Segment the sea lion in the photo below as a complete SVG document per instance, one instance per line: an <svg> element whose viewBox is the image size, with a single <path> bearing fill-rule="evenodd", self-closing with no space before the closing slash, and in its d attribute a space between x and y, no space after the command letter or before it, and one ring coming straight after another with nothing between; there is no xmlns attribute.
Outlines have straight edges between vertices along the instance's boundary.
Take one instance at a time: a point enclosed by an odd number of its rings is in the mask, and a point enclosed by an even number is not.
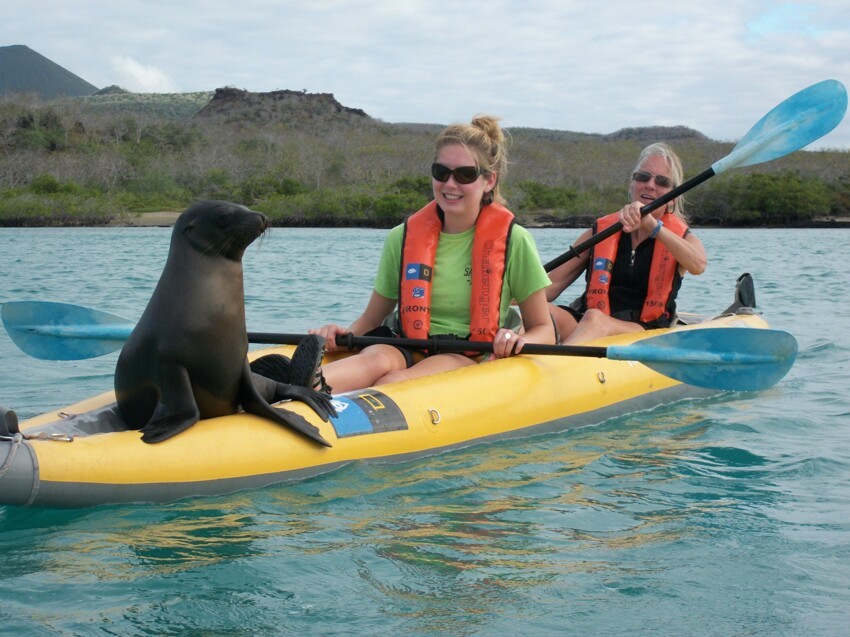
<svg viewBox="0 0 850 637"><path fill-rule="evenodd" d="M141 318L123 347L116 366L114 385L120 414L128 427L143 431L142 441L153 443L163 441L194 425L199 419L234 414L240 405L247 412L266 417L295 430L326 446L330 446L315 427L298 414L270 406L271 402L294 398L309 404L325 421L335 413L328 396L304 387L281 383L252 373L247 359L248 345L245 316L242 257L246 248L270 226L266 216L243 206L223 201L205 201L192 206L180 215L174 226L168 257L159 281Z"/></svg>

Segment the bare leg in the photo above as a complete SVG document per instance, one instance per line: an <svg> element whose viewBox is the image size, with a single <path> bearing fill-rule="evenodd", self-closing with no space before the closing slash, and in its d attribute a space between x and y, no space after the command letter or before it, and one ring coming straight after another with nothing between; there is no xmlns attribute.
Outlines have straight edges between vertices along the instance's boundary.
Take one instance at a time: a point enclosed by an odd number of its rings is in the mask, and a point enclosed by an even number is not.
<svg viewBox="0 0 850 637"><path fill-rule="evenodd" d="M426 358L407 369L396 370L388 373L376 381L378 385L411 379L464 367L469 365L476 364L476 361L460 354L439 354Z"/></svg>
<svg viewBox="0 0 850 637"><path fill-rule="evenodd" d="M392 372L406 369L406 360L398 349L389 345L380 344L367 347L357 354L323 365L322 372L327 383L332 389L335 394L375 385L377 380Z"/></svg>
<svg viewBox="0 0 850 637"><path fill-rule="evenodd" d="M565 344L577 344L606 336L643 331L643 327L637 323L613 318L598 310L589 309L584 315L570 335L561 342Z"/></svg>
<svg viewBox="0 0 850 637"><path fill-rule="evenodd" d="M575 318L571 313L556 305L550 303L549 310L557 329L557 334L561 342L564 342L573 332L576 328L578 323Z"/></svg>

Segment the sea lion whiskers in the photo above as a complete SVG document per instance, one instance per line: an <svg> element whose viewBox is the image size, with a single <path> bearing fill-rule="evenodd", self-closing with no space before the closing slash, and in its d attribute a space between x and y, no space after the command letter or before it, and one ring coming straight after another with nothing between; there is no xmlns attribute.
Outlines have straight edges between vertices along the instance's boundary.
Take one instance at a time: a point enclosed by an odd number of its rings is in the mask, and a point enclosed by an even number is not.
<svg viewBox="0 0 850 637"><path fill-rule="evenodd" d="M260 250L263 244L266 240L270 238L273 226L268 222L267 226L262 233L258 238L257 243L257 249Z"/></svg>
<svg viewBox="0 0 850 637"><path fill-rule="evenodd" d="M241 261L245 249L269 227L268 218L262 213L227 202L211 201L193 206L180 217L175 225L175 234L183 237L199 253L212 258L221 257L234 261Z"/></svg>
<svg viewBox="0 0 850 637"><path fill-rule="evenodd" d="M235 227L232 233L222 236L208 245L201 253L209 257L229 256L235 246L239 251L240 257L249 244L258 238L262 240L268 229L268 224L261 232L257 233L255 224L251 223L241 223Z"/></svg>

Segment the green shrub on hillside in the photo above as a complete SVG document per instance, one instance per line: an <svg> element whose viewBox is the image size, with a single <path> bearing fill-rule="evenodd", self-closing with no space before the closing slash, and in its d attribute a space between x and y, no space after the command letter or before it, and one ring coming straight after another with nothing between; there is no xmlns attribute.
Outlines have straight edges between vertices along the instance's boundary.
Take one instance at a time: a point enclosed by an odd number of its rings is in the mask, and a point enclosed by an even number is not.
<svg viewBox="0 0 850 637"><path fill-rule="evenodd" d="M816 179L802 178L790 172L778 174L764 174L756 173L731 175L715 184L710 197L705 193L700 194L695 221L709 222L713 220L724 225L796 225L810 220L829 211L835 195L824 183Z"/></svg>
<svg viewBox="0 0 850 637"><path fill-rule="evenodd" d="M167 151L179 151L190 147L204 138L195 126L189 126L174 122L166 122L164 123L147 125L142 131L138 141L148 142L159 149Z"/></svg>
<svg viewBox="0 0 850 637"><path fill-rule="evenodd" d="M197 199L227 199L268 212L277 224L391 226L426 203L433 194L427 169L439 125L391 125L359 116L337 119L258 107L255 118L194 117L211 94L127 95L45 102L22 97L0 100L0 187L9 195L0 202L0 223L14 219L40 219L45 223L70 223L75 218L104 219L110 214L156 210L181 210ZM621 137L515 128L512 137L510 173L502 185L511 209L523 218L565 225L586 224L588 219L620 208L627 199L627 176L641 148L651 141L664 141L669 129L636 129ZM695 224L756 225L802 224L820 215L850 216L850 174L846 151L797 152L787 157L712 180L688 194L687 211ZM731 144L715 142L683 129L669 140L694 174L731 150ZM295 100L321 110L321 104Z"/></svg>
<svg viewBox="0 0 850 637"><path fill-rule="evenodd" d="M550 186L532 181L526 180L518 183L516 187L523 192L525 196L524 203L528 208L539 209L553 209L569 210L578 198L578 193L575 189L558 186Z"/></svg>
<svg viewBox="0 0 850 637"><path fill-rule="evenodd" d="M429 198L420 193L409 191L394 192L378 191L359 186L344 188L321 189L290 195L273 195L257 201L252 207L267 214L274 223L280 225L301 225L338 226L359 225L374 227L390 227L399 223L408 215L426 204Z"/></svg>
<svg viewBox="0 0 850 637"><path fill-rule="evenodd" d="M135 195L149 195L166 194L170 193L174 194L179 193L186 197L187 191L179 186L174 177L164 170L155 166L146 166L124 181L124 189L129 193Z"/></svg>
<svg viewBox="0 0 850 637"><path fill-rule="evenodd" d="M38 195L45 195L71 191L74 189L67 184L63 184L51 174L43 174L35 177L30 183L28 187L31 192Z"/></svg>
<svg viewBox="0 0 850 637"><path fill-rule="evenodd" d="M392 185L393 188L401 192L408 192L418 194L428 198L432 198L432 185L431 178L423 175L414 177L410 176L403 177L395 181Z"/></svg>
<svg viewBox="0 0 850 637"><path fill-rule="evenodd" d="M298 181L290 178L278 178L270 176L257 177L251 176L240 183L240 201L245 205L253 205L255 202L274 195L290 196L305 193L308 189Z"/></svg>
<svg viewBox="0 0 850 637"><path fill-rule="evenodd" d="M57 224L66 225L97 225L108 223L114 215L114 207L110 199L82 189L78 192L59 192L46 196L33 193L25 189L5 190L0 197L0 222L8 226L40 226Z"/></svg>
<svg viewBox="0 0 850 637"><path fill-rule="evenodd" d="M408 191L399 193L387 193L375 198L371 211L371 216L385 225L390 226L397 225L407 216L425 206L430 198L415 192Z"/></svg>

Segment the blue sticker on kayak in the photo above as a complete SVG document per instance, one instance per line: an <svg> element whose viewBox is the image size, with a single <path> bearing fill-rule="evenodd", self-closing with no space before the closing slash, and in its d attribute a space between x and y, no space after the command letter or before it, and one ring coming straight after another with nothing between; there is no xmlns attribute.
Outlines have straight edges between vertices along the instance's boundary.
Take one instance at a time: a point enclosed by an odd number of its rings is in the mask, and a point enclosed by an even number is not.
<svg viewBox="0 0 850 637"><path fill-rule="evenodd" d="M408 429L405 417L394 401L386 395L374 389L367 389L360 392L352 392L345 395L335 396L332 402L338 414L336 418L331 418L331 422L339 438L387 431L404 430Z"/></svg>

